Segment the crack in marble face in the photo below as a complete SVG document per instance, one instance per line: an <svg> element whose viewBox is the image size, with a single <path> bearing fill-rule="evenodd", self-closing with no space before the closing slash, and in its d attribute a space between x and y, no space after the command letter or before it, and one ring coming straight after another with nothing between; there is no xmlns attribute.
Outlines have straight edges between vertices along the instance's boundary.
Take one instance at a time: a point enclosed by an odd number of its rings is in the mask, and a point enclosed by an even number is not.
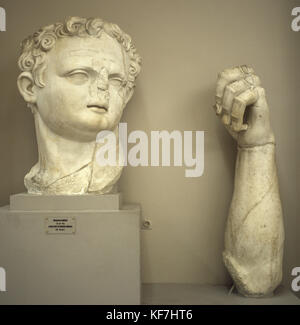
<svg viewBox="0 0 300 325"><path fill-rule="evenodd" d="M120 89L126 84L127 68L124 64L123 52L117 41L103 33L101 38L69 38L58 40L55 47L47 56L47 68L44 74L45 87L38 91L37 101L38 111L47 126L55 133L61 136L80 140L95 139L97 133L101 130L113 130L120 120L124 107L124 94Z"/></svg>
<svg viewBox="0 0 300 325"><path fill-rule="evenodd" d="M29 193L42 194L46 193L57 194L80 194L91 192L103 194L110 192L121 175L122 168L102 167L95 164L96 137L100 131L107 130L118 133L118 127L123 111L133 92L135 84L135 79L139 73L141 60L129 36L122 31L117 25L108 23L98 18L94 19L88 19L77 17L71 17L64 23L57 23L43 28L22 42L22 53L18 62L22 72L18 78L18 87L24 99L34 114L39 156L38 162L25 177L24 181Z"/></svg>

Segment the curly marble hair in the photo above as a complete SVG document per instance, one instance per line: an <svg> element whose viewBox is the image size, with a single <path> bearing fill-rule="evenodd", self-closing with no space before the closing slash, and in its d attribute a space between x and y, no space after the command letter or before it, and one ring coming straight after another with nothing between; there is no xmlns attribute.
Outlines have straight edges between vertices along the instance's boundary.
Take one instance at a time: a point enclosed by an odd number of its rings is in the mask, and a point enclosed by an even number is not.
<svg viewBox="0 0 300 325"><path fill-rule="evenodd" d="M57 40L62 38L75 36L80 37L87 37L89 36L99 38L103 32L110 36L118 41L126 52L130 61L128 75L127 86L127 90L132 90L135 86L135 80L139 73L141 68L141 58L132 43L130 36L125 33L115 24L110 23L98 18L90 18L70 17L63 23L58 23L46 26L24 40L21 45L21 54L18 61L19 68L23 71L31 72L35 84L41 88L46 87L42 80L42 75L46 68L45 60L47 53L54 47Z"/></svg>

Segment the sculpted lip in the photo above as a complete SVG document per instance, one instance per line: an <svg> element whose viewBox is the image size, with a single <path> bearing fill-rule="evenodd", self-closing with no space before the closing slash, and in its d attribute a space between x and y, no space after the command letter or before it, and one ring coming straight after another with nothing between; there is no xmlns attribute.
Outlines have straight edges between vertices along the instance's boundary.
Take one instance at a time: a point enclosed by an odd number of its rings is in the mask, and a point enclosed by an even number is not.
<svg viewBox="0 0 300 325"><path fill-rule="evenodd" d="M96 105L87 105L88 108L90 108L95 111L99 111L99 112L103 111L103 110L107 112L108 110L108 108L104 106Z"/></svg>

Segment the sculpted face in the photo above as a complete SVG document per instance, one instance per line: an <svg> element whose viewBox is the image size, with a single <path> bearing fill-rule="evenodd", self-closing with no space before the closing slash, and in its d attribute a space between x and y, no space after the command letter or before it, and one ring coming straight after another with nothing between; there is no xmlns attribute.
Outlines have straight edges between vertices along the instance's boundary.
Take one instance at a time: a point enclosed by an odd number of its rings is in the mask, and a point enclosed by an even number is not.
<svg viewBox="0 0 300 325"><path fill-rule="evenodd" d="M125 93L125 87L127 75L126 59L119 43L104 32L100 38L85 37L87 38L71 37L57 40L55 47L47 55L47 67L44 73L45 88L37 88L37 109L44 123L54 132L64 137L81 141L87 141L95 139L97 133L101 130L113 130L119 122L126 102Z"/></svg>

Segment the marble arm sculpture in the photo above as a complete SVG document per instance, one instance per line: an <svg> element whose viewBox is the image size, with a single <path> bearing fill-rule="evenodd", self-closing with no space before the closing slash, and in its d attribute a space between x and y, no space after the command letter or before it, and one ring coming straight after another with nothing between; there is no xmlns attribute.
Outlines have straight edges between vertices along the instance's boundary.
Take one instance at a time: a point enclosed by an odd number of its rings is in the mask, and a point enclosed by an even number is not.
<svg viewBox="0 0 300 325"><path fill-rule="evenodd" d="M244 65L231 69L226 69L219 75L216 92L216 112L231 135L236 139L238 146L233 196L228 216L225 234L225 249L223 253L223 260L238 290L242 295L250 297L258 297L271 295L282 279L282 266L284 235L282 212L275 159L275 139L270 125L269 110L264 90L261 86L259 77L255 75L253 69Z"/></svg>

